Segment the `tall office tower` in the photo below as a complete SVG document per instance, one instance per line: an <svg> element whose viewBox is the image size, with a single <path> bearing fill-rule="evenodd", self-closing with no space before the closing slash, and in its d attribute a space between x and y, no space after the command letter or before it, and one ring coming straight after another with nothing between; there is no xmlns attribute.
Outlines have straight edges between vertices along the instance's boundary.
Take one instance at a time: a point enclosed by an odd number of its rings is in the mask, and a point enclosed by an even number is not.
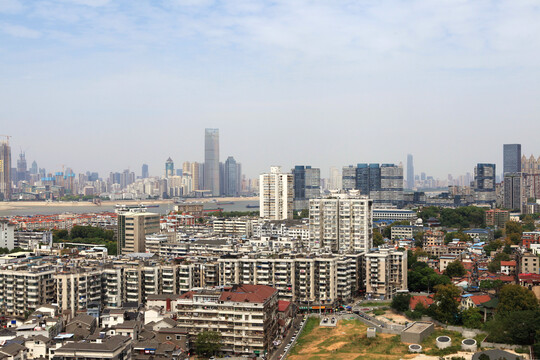
<svg viewBox="0 0 540 360"><path fill-rule="evenodd" d="M212 196L220 196L219 150L219 129L213 129L207 128L205 131L205 152L204 175L204 189L211 191Z"/></svg>
<svg viewBox="0 0 540 360"><path fill-rule="evenodd" d="M339 169L335 167L330 167L329 175L330 174L328 190L338 190L342 189L342 178Z"/></svg>
<svg viewBox="0 0 540 360"><path fill-rule="evenodd" d="M225 163L219 162L219 174L220 184L219 191L220 195L223 195L224 193L224 164Z"/></svg>
<svg viewBox="0 0 540 360"><path fill-rule="evenodd" d="M357 171L355 170L357 169L352 166L346 166L348 167L343 167L342 172L342 189L345 190L352 190L356 189L356 175Z"/></svg>
<svg viewBox="0 0 540 360"><path fill-rule="evenodd" d="M7 200L11 199L11 149L9 144L9 140L6 136L6 140L0 141L0 200Z"/></svg>
<svg viewBox="0 0 540 360"><path fill-rule="evenodd" d="M33 161L30 169L30 174L35 175L33 174L38 174L38 166L36 161Z"/></svg>
<svg viewBox="0 0 540 360"><path fill-rule="evenodd" d="M358 164L356 169L356 180L355 189L360 190L361 194L367 196L372 199L375 203L396 206L403 206L403 169L401 165L387 164L383 164L379 166L379 164Z"/></svg>
<svg viewBox="0 0 540 360"><path fill-rule="evenodd" d="M297 210L309 209L309 199L320 198L321 189L320 182L321 184L320 175L320 169L309 166L296 166L292 171L293 176L294 198L294 209Z"/></svg>
<svg viewBox="0 0 540 360"><path fill-rule="evenodd" d="M199 190L204 190L204 180L205 176L204 175L205 171L204 167L204 163L198 163L199 173L199 184L198 186Z"/></svg>
<svg viewBox="0 0 540 360"><path fill-rule="evenodd" d="M537 160L532 154L528 160L524 154L522 158L521 164L522 168L521 172L525 174L534 174L532 175L540 174L540 155Z"/></svg>
<svg viewBox="0 0 540 360"><path fill-rule="evenodd" d="M117 248L118 254L137 253L145 252L145 247L146 235L147 235L159 232L160 228L160 215L158 214L145 212L147 208L135 206L133 207L121 208L117 210L118 215L117 220Z"/></svg>
<svg viewBox="0 0 540 360"><path fill-rule="evenodd" d="M478 204L485 204L494 205L496 201L496 194L495 190L496 178L496 168L495 164L478 163L474 170L474 180L473 185L475 202Z"/></svg>
<svg viewBox="0 0 540 360"><path fill-rule="evenodd" d="M174 172L174 164L173 160L169 157L166 162L165 165L165 177L167 178L175 175Z"/></svg>
<svg viewBox="0 0 540 360"><path fill-rule="evenodd" d="M521 173L521 144L504 144L503 149L503 174L510 173Z"/></svg>
<svg viewBox="0 0 540 360"><path fill-rule="evenodd" d="M521 211L523 200L523 196L522 189L523 191L522 182L522 178L521 173L505 173L504 178L504 201L503 203L505 208L511 210L517 210Z"/></svg>
<svg viewBox="0 0 540 360"><path fill-rule="evenodd" d="M17 165L16 180L17 182L22 181L26 181L27 179L27 164L24 152L21 152L17 161Z"/></svg>
<svg viewBox="0 0 540 360"><path fill-rule="evenodd" d="M409 189L413 189L415 184L414 183L414 174L413 155L408 153L407 158L407 188Z"/></svg>
<svg viewBox="0 0 540 360"><path fill-rule="evenodd" d="M309 225L310 247L323 249L335 252L367 252L372 246L372 214L373 202L366 196L360 195L359 190L353 190L346 192L332 191L330 196L320 199L309 199Z"/></svg>
<svg viewBox="0 0 540 360"><path fill-rule="evenodd" d="M293 219L293 175L281 172L281 166L272 166L270 173L261 174L259 178L259 187L260 217L272 220L278 220Z"/></svg>
<svg viewBox="0 0 540 360"><path fill-rule="evenodd" d="M141 178L143 178L144 179L149 177L149 173L148 166L147 164L143 164L142 167Z"/></svg>
<svg viewBox="0 0 540 360"><path fill-rule="evenodd" d="M223 178L224 188L223 195L230 196L238 196L239 192L238 166L239 165L233 157L229 156L224 164L224 174Z"/></svg>

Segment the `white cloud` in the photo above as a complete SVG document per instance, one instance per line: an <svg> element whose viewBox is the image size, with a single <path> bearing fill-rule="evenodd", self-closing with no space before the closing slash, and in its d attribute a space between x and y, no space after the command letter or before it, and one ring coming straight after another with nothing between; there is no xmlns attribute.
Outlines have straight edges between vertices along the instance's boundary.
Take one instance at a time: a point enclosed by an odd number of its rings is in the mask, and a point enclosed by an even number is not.
<svg viewBox="0 0 540 360"><path fill-rule="evenodd" d="M19 25L8 24L4 23L5 24L0 24L0 30L7 34L11 35L11 36L24 38L35 39L41 37L42 34L38 31Z"/></svg>

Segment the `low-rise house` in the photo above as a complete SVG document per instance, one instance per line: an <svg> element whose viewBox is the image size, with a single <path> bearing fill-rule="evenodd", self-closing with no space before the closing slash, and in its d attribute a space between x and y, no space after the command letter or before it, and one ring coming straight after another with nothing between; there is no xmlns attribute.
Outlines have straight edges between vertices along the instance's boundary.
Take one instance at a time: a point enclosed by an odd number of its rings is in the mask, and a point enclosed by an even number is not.
<svg viewBox="0 0 540 360"><path fill-rule="evenodd" d="M125 336L118 335L103 339L99 339L94 342L80 341L82 342L73 342L67 343L60 347L51 351L51 360L74 360L72 359L83 360L108 359L109 360L127 360L131 359L131 349L132 339Z"/></svg>
<svg viewBox="0 0 540 360"><path fill-rule="evenodd" d="M464 310L468 309L472 307L477 308L490 301L491 301L492 297L490 295L486 294L465 294L461 296L460 308Z"/></svg>
<svg viewBox="0 0 540 360"><path fill-rule="evenodd" d="M24 346L28 349L27 358L30 359L46 358L48 355L48 344L50 341L50 339L44 336L40 335L35 335L37 336L28 337L24 343Z"/></svg>
<svg viewBox="0 0 540 360"><path fill-rule="evenodd" d="M501 264L501 273L507 275L512 275L516 274L516 261L512 260L510 261L501 261L500 266Z"/></svg>
<svg viewBox="0 0 540 360"><path fill-rule="evenodd" d="M76 338L83 339L87 337L94 332L97 326L97 322L94 317L86 314L79 314L66 325L66 332L73 334Z"/></svg>
<svg viewBox="0 0 540 360"><path fill-rule="evenodd" d="M25 346L15 343L11 343L11 344L0 347L0 358L3 360L26 360L27 358L27 354L28 350Z"/></svg>

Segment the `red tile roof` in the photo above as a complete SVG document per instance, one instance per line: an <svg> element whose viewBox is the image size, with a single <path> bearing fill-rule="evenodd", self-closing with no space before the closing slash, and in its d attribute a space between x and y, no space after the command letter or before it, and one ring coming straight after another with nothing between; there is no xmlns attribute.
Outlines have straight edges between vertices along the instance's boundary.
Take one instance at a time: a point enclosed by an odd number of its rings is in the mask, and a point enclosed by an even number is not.
<svg viewBox="0 0 540 360"><path fill-rule="evenodd" d="M277 290L269 286L264 285L260 285L242 284L244 285L239 285L232 288L231 291L225 291L221 293L220 300L222 301L245 302L260 303L264 303L268 298L277 293Z"/></svg>
<svg viewBox="0 0 540 360"><path fill-rule="evenodd" d="M433 302L433 295L426 296L420 295L416 295L411 297L410 302L410 310L414 310L418 304L418 303L422 303L425 308L428 308Z"/></svg>
<svg viewBox="0 0 540 360"><path fill-rule="evenodd" d="M279 312L283 312L287 311L287 310L291 304L291 302L282 300L279 300L278 303L278 310Z"/></svg>
<svg viewBox="0 0 540 360"><path fill-rule="evenodd" d="M501 261L501 266L514 266L515 268L516 264L516 261Z"/></svg>
<svg viewBox="0 0 540 360"><path fill-rule="evenodd" d="M469 297L471 300L475 305L479 305L489 301L491 300L491 297L489 295L483 294L485 295L474 295Z"/></svg>

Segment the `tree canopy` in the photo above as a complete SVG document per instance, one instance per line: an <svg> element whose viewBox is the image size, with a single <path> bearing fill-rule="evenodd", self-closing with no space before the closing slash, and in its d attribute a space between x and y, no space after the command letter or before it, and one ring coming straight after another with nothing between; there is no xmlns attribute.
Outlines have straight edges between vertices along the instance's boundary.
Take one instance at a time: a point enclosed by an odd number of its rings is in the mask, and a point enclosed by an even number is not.
<svg viewBox="0 0 540 360"><path fill-rule="evenodd" d="M501 261L508 261L510 260L510 256L506 253L505 252L501 252L501 253L496 254L492 261L488 264L488 270L491 272L496 273L500 271L501 267Z"/></svg>
<svg viewBox="0 0 540 360"><path fill-rule="evenodd" d="M411 295L409 294L397 294L392 300L391 307L397 311L402 312L409 310L409 305L411 297Z"/></svg>
<svg viewBox="0 0 540 360"><path fill-rule="evenodd" d="M497 307L497 314L503 316L514 311L537 310L539 309L539 304L537 299L533 292L526 288L516 284L503 285L499 295L499 303Z"/></svg>
<svg viewBox="0 0 540 360"><path fill-rule="evenodd" d="M454 209L431 206L422 209L417 215L425 221L431 217L438 218L442 226L447 227L467 228L472 227L485 227L485 210L482 208L472 206L460 207Z"/></svg>
<svg viewBox="0 0 540 360"><path fill-rule="evenodd" d="M447 265L447 267L444 272L445 275L451 278L454 277L460 277L464 276L467 272L464 266L461 261L457 260L455 260Z"/></svg>
<svg viewBox="0 0 540 360"><path fill-rule="evenodd" d="M505 225L505 232L507 239L511 241L514 244L520 244L523 231L522 225L519 222L515 221L507 221Z"/></svg>
<svg viewBox="0 0 540 360"><path fill-rule="evenodd" d="M222 338L221 333L214 331L203 331L197 335L195 343L195 347L196 351L199 355L209 356L214 355L221 349L222 343Z"/></svg>
<svg viewBox="0 0 540 360"><path fill-rule="evenodd" d="M415 292L428 291L433 289L437 285L445 284L449 284L450 280L447 276L438 274L425 263L423 262L417 262L412 264L410 269L408 273L408 282L409 290Z"/></svg>
<svg viewBox="0 0 540 360"><path fill-rule="evenodd" d="M458 300L461 292L455 285L451 284L445 285L437 285L435 288L434 302L431 306L433 316L440 321L449 324L457 324L459 321L459 305Z"/></svg>

